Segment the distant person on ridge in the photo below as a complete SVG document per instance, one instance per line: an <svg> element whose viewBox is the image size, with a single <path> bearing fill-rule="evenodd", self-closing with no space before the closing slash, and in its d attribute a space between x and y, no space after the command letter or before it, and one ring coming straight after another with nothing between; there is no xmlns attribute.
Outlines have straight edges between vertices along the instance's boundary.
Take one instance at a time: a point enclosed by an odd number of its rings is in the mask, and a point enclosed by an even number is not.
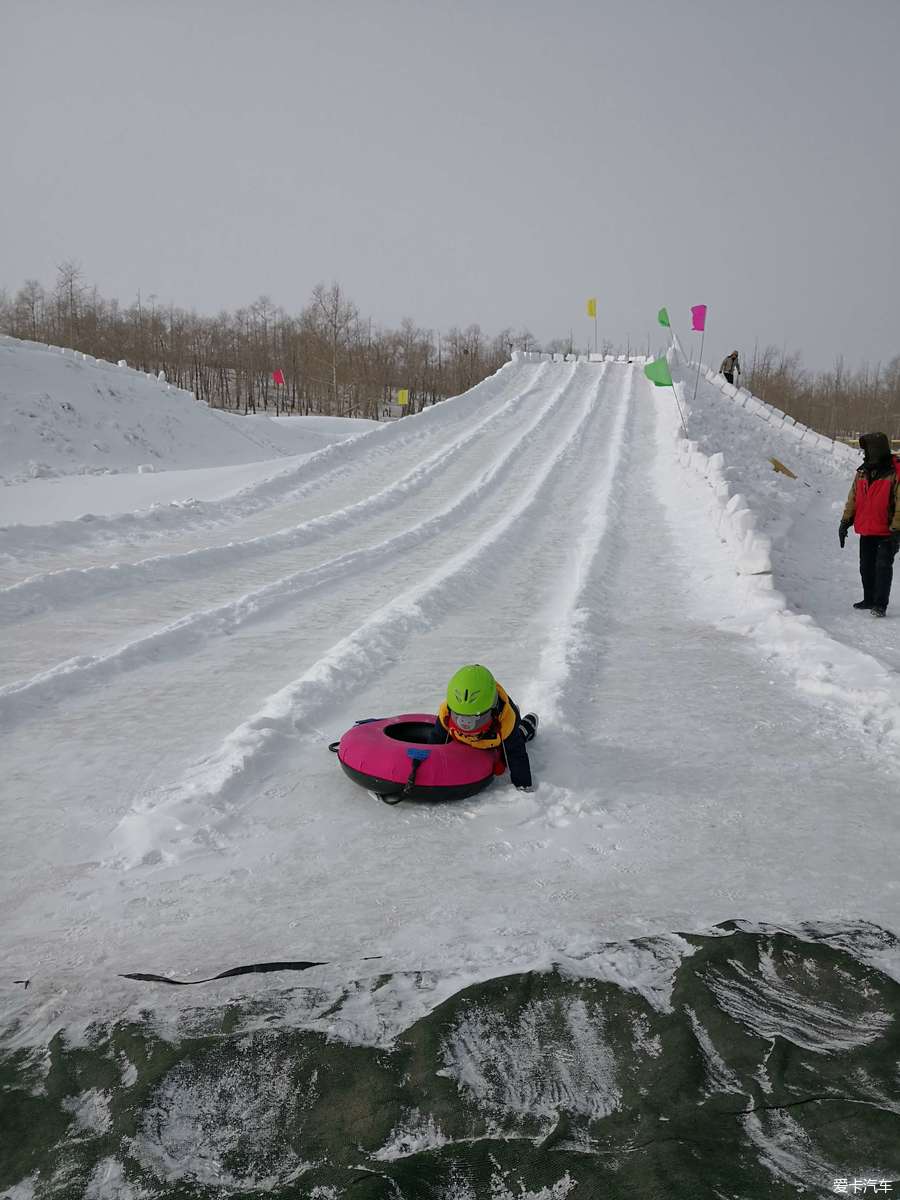
<svg viewBox="0 0 900 1200"><path fill-rule="evenodd" d="M729 384L734 384L734 378L735 374L739 374L741 370L739 362L739 358L738 351L735 350L724 358L720 367L720 372Z"/></svg>
<svg viewBox="0 0 900 1200"><path fill-rule="evenodd" d="M486 667L474 664L462 667L453 676L448 684L446 701L441 704L432 738L433 744L444 744L451 740L480 749L501 748L503 759L495 773L501 774L508 767L513 785L520 790L533 791L532 779L526 743L534 738L538 722L538 715L531 713L521 716L518 707Z"/></svg>
<svg viewBox="0 0 900 1200"><path fill-rule="evenodd" d="M859 610L870 610L873 616L885 618L891 589L894 558L900 546L900 458L892 454L890 440L882 431L860 435L859 441L864 457L851 486L839 528L839 542L842 549L851 523L860 538L860 572L863 589L863 599L852 606Z"/></svg>

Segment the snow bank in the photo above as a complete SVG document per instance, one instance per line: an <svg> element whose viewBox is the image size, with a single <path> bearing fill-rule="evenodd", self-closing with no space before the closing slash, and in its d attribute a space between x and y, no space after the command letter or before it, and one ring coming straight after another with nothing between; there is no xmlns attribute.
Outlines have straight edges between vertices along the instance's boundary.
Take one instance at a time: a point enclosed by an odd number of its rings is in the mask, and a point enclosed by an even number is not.
<svg viewBox="0 0 900 1200"><path fill-rule="evenodd" d="M890 667L891 639L875 636L858 614L844 624L854 593L852 589L836 616L832 576L842 572L855 578L854 555L837 551L837 522L859 455L857 449L819 434L702 365L696 397L685 399L693 391L696 363L680 367L673 361L676 392L687 417L689 438L684 436L673 411L671 418L678 463L707 486L708 512L743 582L741 611L735 626L761 643L764 652L791 673L807 697L830 705L865 738L872 750L900 751L900 679ZM794 477L778 472L773 460L789 467Z"/></svg>
<svg viewBox="0 0 900 1200"><path fill-rule="evenodd" d="M67 556L83 546L105 544L116 538L132 542L155 539L200 528L227 527L252 513L316 492L325 482L382 454L394 456L406 446L427 442L432 434L452 431L478 413L487 399L515 391L520 370L507 363L450 405L436 404L397 423L327 417L257 419L275 430L291 429L301 445L307 428L320 440L298 461L281 458L274 467L261 465L254 471L247 462L243 487L231 467L206 472L180 471L174 484L168 476L134 475L128 481L107 479L102 498L91 488L89 497L100 501L86 514L84 479L41 480L33 501L36 522L20 520L34 483L4 490L0 516L0 556L29 557L37 553L62 553ZM121 508L122 499L152 497L150 506L127 511ZM66 504L69 488L73 490L65 520L56 518ZM242 427L254 418L230 417ZM218 421L227 415L202 409ZM10 495L10 517L6 517L6 493ZM55 482L60 493L48 495ZM229 483L241 487L235 493Z"/></svg>
<svg viewBox="0 0 900 1200"><path fill-rule="evenodd" d="M77 474L99 474L232 465L313 452L333 441L377 424L370 421L349 421L339 426L340 418L273 418L266 416L242 416L211 409L188 393L167 383L163 377L108 363L77 351L22 341L4 336L0 338L0 481L15 482Z"/></svg>

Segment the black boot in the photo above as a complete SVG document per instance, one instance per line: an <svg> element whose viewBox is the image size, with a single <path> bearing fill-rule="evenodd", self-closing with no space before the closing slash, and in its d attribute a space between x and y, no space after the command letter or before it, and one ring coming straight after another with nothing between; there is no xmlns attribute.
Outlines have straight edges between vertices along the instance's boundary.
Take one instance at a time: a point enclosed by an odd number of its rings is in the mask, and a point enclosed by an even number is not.
<svg viewBox="0 0 900 1200"><path fill-rule="evenodd" d="M882 618L886 617L886 608L879 606L873 606L871 609L872 616Z"/></svg>
<svg viewBox="0 0 900 1200"><path fill-rule="evenodd" d="M539 719L537 714L531 713L527 713L521 719L521 723L526 741L532 740L536 733Z"/></svg>
<svg viewBox="0 0 900 1200"><path fill-rule="evenodd" d="M871 602L863 600L853 604L853 608L859 610L869 610L873 608L873 606Z"/></svg>

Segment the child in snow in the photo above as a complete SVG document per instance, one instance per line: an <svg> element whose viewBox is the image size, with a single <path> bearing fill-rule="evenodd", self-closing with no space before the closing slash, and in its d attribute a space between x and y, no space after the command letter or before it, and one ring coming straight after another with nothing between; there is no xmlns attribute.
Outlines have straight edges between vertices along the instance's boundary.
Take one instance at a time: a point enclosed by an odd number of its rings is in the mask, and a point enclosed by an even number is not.
<svg viewBox="0 0 900 1200"><path fill-rule="evenodd" d="M842 549L851 523L860 538L860 572L863 588L863 599L852 606L857 609L870 610L873 616L885 617L892 583L893 561L900 545L900 458L892 454L890 442L886 434L876 432L860 435L859 442L865 456L853 481L839 527L839 541Z"/></svg>
<svg viewBox="0 0 900 1200"><path fill-rule="evenodd" d="M500 747L514 786L521 791L533 791L532 778L526 745L535 735L538 722L538 715L531 713L521 716L519 709L486 667L475 664L462 667L453 676L448 684L446 701L441 704L432 741L441 745L451 740L482 749Z"/></svg>

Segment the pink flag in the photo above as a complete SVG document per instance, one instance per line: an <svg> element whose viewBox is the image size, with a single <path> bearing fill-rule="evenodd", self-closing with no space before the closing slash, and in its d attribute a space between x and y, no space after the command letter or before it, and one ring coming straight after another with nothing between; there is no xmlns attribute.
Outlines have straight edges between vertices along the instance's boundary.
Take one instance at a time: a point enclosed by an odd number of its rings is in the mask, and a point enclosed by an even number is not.
<svg viewBox="0 0 900 1200"><path fill-rule="evenodd" d="M276 369L272 374L273 381L277 385L285 385L285 379L283 371L280 369Z"/></svg>
<svg viewBox="0 0 900 1200"><path fill-rule="evenodd" d="M705 322L707 310L707 305L703 304L691 307L692 319L692 331L705 331Z"/></svg>

